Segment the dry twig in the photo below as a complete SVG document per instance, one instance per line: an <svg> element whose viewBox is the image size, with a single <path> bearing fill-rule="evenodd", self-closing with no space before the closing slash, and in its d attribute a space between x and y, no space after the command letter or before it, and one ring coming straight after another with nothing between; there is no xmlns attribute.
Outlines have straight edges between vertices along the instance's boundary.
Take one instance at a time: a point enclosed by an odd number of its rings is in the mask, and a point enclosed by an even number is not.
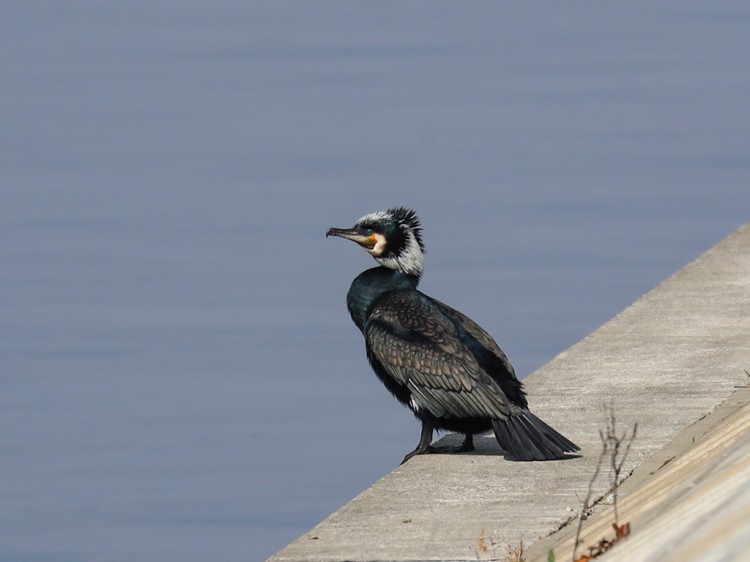
<svg viewBox="0 0 750 562"><path fill-rule="evenodd" d="M609 413L606 424L606 431L599 431L602 447L594 472L589 482L587 492L579 518L572 555L572 562L576 562L580 560L588 560L601 554L613 546L616 542L629 534L629 524L620 525L617 504L617 498L618 488L621 482L620 477L624 464L637 433L637 423L635 423L629 436L627 431L618 436L617 432L614 406L611 402L608 407ZM584 518L588 517L593 506L591 499L594 484L598 477L605 458L609 459L611 474L611 489L613 501L615 538L611 540L601 539L596 546L589 548L590 554L577 559L576 553L581 541L580 537Z"/></svg>

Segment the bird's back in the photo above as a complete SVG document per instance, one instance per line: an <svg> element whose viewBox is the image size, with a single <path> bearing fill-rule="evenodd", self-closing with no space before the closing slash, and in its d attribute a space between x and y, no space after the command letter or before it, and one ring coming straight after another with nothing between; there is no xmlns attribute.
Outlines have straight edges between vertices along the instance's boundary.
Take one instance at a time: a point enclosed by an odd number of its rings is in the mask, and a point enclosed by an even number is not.
<svg viewBox="0 0 750 562"><path fill-rule="evenodd" d="M456 326L458 337L471 351L484 371L499 385L505 394L512 403L522 407L527 407L527 400L520 381L516 377L515 371L505 354L490 334L469 317L457 310L437 300L424 295L437 306L438 310Z"/></svg>
<svg viewBox="0 0 750 562"><path fill-rule="evenodd" d="M504 359L482 345L471 332L480 329L473 323L466 329L458 313L415 289L403 289L386 292L374 302L363 329L370 356L379 363L389 376L410 390L414 410L428 411L437 418L463 418L504 419L522 405L511 401L498 381L511 390L514 397L520 393L520 385L511 371L506 370Z"/></svg>

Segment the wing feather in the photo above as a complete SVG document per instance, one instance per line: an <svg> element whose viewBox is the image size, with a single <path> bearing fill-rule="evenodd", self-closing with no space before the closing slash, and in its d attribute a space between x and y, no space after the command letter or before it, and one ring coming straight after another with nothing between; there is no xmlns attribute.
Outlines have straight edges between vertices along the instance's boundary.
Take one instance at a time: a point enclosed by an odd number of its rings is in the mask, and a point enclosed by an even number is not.
<svg viewBox="0 0 750 562"><path fill-rule="evenodd" d="M459 322L467 332L473 337L485 348L490 351L500 359L509 373L515 376L515 371L505 354L490 334L468 316L444 303L435 299L431 299L443 313L454 321Z"/></svg>
<svg viewBox="0 0 750 562"><path fill-rule="evenodd" d="M482 369L477 360L460 338L453 320L434 302L417 291L392 291L379 299L366 321L363 332L371 352L393 378L409 388L417 405L437 417L506 419L513 408L498 384Z"/></svg>

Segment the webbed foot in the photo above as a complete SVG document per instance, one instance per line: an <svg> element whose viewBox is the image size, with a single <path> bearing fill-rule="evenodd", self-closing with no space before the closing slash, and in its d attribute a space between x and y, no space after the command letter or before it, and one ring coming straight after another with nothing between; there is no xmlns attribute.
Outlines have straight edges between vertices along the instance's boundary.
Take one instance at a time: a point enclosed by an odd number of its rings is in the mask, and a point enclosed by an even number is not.
<svg viewBox="0 0 750 562"><path fill-rule="evenodd" d="M422 437L418 446L404 457L401 464L405 463L414 456L424 454L448 454L474 451L473 434L466 434L463 443L459 446L434 446L430 444L432 437L432 429L429 430L429 439L425 439L426 433L423 425Z"/></svg>

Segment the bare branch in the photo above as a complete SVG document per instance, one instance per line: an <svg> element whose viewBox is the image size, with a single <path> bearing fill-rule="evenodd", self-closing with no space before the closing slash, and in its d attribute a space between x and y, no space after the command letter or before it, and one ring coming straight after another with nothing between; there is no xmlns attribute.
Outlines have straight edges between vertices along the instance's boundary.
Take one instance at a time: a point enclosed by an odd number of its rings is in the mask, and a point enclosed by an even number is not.
<svg viewBox="0 0 750 562"><path fill-rule="evenodd" d="M576 552L581 543L581 532L584 519L588 517L593 507L591 500L594 485L600 473L604 459L608 459L611 471L611 487L615 522L613 526L617 531L622 528L619 524L619 518L617 500L618 488L620 484L620 476L624 465L637 434L637 423L635 423L629 436L627 430L618 436L617 432L616 419L613 403L609 402L608 413L605 424L605 431L599 430L599 434L602 446L593 475L589 481L587 492L579 518L571 561L576 562ZM609 541L607 548L615 542ZM620 537L619 533L615 541ZM607 541L602 540L601 544Z"/></svg>
<svg viewBox="0 0 750 562"><path fill-rule="evenodd" d="M593 490L593 486L598 477L602 464L606 455L606 445L604 445L602 451L600 452L594 472L588 484L587 493L584 500L577 527L572 556L572 562L575 562L577 549L581 542L580 537L583 521L591 508L590 503ZM600 430L600 436L604 443L603 435Z"/></svg>

